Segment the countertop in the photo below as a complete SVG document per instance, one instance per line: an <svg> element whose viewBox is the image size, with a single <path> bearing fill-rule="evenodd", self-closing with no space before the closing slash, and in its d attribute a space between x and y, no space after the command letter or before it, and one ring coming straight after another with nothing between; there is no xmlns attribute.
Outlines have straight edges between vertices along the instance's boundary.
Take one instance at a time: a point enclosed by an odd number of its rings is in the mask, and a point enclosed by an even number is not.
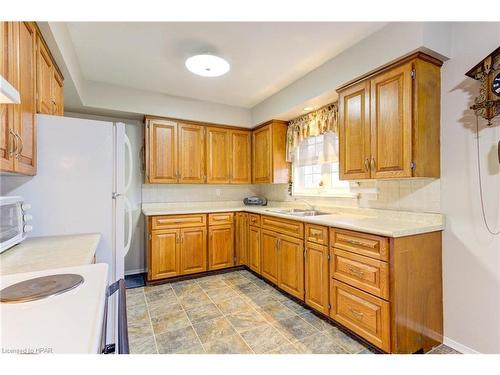
<svg viewBox="0 0 500 375"><path fill-rule="evenodd" d="M101 234L82 234L78 235L52 236L29 238L17 245L7 250L0 254L0 275L40 271L50 269L86 265L92 263L98 245L101 237Z"/></svg>
<svg viewBox="0 0 500 375"><path fill-rule="evenodd" d="M84 279L83 283L77 287L66 292L43 299L22 303L0 303L1 327L1 349L3 353L70 353L74 354L85 353L100 353L101 335L103 326L108 276L108 264L100 263L74 267L61 268L34 272L14 274L0 277L0 287L4 288L21 281L48 275L69 273L81 275Z"/></svg>
<svg viewBox="0 0 500 375"><path fill-rule="evenodd" d="M423 213L400 211L343 207L329 207L315 206L317 210L329 212L325 215L311 216L295 216L271 211L275 209L289 208L289 205L251 206L245 206L238 202L189 202L185 203L144 203L141 210L145 216L221 212L235 212L242 211L271 216L326 226L352 230L395 238L443 230L445 221L443 214L433 213Z"/></svg>

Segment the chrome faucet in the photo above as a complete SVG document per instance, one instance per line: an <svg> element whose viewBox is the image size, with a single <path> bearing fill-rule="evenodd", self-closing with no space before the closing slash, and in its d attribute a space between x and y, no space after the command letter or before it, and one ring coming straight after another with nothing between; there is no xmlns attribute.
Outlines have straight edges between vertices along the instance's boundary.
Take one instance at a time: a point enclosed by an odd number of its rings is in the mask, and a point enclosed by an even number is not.
<svg viewBox="0 0 500 375"><path fill-rule="evenodd" d="M308 205L310 209L314 211L315 210L315 206L314 206L304 199L296 198L295 196L294 200L297 201L301 201L307 205Z"/></svg>

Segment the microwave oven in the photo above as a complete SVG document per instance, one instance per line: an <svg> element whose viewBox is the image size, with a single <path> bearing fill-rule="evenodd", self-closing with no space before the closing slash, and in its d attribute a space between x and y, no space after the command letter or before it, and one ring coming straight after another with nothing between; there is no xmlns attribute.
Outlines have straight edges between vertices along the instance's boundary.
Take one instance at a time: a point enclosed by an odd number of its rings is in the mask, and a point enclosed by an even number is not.
<svg viewBox="0 0 500 375"><path fill-rule="evenodd" d="M25 203L22 197L16 196L4 196L0 198L0 253L1 253L26 239L27 233L32 231L32 225L29 224L33 217L26 212L32 207L27 203Z"/></svg>

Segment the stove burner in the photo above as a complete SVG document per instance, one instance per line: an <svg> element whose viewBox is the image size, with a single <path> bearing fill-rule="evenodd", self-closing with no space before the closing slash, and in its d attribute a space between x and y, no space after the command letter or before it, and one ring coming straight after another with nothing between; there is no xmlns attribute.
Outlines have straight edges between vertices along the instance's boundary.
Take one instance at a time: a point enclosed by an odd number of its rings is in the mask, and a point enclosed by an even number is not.
<svg viewBox="0 0 500 375"><path fill-rule="evenodd" d="M0 291L0 302L5 303L21 303L33 301L45 298L63 293L75 288L84 282L84 278L82 276L75 274L57 274L30 279L8 286Z"/></svg>

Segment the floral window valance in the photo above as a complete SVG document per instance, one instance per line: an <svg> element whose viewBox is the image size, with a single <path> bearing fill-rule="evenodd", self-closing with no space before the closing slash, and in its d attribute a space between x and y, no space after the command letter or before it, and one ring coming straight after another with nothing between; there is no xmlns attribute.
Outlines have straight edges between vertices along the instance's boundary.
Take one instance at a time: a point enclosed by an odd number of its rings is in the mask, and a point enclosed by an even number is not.
<svg viewBox="0 0 500 375"><path fill-rule="evenodd" d="M327 133L329 132L338 133L338 103L334 102L322 107L317 110L289 121L287 133L286 158L288 162L292 162L293 154L295 150L303 140L312 137Z"/></svg>

